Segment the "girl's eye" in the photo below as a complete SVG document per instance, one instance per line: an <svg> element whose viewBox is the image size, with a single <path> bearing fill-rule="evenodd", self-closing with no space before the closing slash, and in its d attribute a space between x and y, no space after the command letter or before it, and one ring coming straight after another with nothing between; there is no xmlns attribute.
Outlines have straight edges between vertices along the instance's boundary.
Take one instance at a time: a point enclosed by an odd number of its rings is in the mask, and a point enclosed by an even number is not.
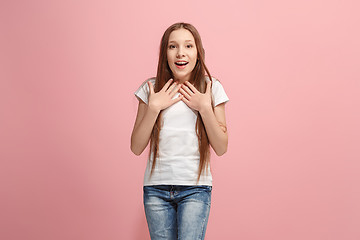
<svg viewBox="0 0 360 240"><path fill-rule="evenodd" d="M169 49L174 49L176 47L173 45L169 45Z"/></svg>
<svg viewBox="0 0 360 240"><path fill-rule="evenodd" d="M191 48L194 47L190 44L186 45L187 48Z"/></svg>

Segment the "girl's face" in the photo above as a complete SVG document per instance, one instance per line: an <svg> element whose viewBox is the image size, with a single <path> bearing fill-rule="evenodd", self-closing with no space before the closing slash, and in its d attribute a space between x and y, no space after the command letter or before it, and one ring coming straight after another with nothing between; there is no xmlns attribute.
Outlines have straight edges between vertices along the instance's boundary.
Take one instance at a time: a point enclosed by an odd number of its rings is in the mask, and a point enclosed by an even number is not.
<svg viewBox="0 0 360 240"><path fill-rule="evenodd" d="M180 28L171 32L169 39L167 51L167 58L168 64L173 74L175 81L184 82L190 80L191 73L195 66L197 61L197 50L194 38L191 32L184 28Z"/></svg>

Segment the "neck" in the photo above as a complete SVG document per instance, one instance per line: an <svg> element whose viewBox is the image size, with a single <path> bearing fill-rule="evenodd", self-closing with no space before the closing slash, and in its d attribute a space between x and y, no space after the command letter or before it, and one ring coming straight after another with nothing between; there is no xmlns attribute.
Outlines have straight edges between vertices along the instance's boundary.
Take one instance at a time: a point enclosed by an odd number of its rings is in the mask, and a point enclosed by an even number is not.
<svg viewBox="0 0 360 240"><path fill-rule="evenodd" d="M178 82L179 83L184 83L185 81L189 81L190 80L190 76L182 78L175 78L174 76L174 81Z"/></svg>

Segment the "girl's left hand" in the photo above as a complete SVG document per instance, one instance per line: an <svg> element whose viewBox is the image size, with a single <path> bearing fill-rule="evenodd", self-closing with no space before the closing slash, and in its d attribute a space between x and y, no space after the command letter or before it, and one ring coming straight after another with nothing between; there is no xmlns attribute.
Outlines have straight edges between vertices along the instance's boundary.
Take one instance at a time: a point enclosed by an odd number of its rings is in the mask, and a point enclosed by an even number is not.
<svg viewBox="0 0 360 240"><path fill-rule="evenodd" d="M187 81L181 86L181 87L179 91L184 97L182 100L187 106L195 110L200 112L212 108L211 97L211 81L208 81L207 84L206 88L206 92L204 93L199 92L192 84Z"/></svg>

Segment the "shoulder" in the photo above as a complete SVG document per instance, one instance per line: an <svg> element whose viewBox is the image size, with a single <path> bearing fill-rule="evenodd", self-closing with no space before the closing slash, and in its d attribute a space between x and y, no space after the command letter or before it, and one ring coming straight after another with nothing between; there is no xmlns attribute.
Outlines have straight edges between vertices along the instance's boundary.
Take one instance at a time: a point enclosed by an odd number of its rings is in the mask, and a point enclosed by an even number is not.
<svg viewBox="0 0 360 240"><path fill-rule="evenodd" d="M147 104L148 102L148 95L150 90L149 89L149 85L146 83L149 81L151 81L154 86L155 84L155 77L147 79L146 79L134 93L137 98Z"/></svg>
<svg viewBox="0 0 360 240"><path fill-rule="evenodd" d="M143 92L148 93L149 91L149 85L147 83L150 81L153 85L154 86L155 86L156 78L154 77L150 78L149 78L144 81L137 90L136 92L138 92L145 91Z"/></svg>
<svg viewBox="0 0 360 240"><path fill-rule="evenodd" d="M147 79L146 82L151 81L154 85L156 81L156 77L154 77Z"/></svg>
<svg viewBox="0 0 360 240"><path fill-rule="evenodd" d="M222 85L218 79L214 77L211 77L212 84L211 88L213 104L214 104L214 107L222 103L225 103L229 101L229 99ZM210 79L207 75L205 78L207 82L211 80Z"/></svg>
<svg viewBox="0 0 360 240"><path fill-rule="evenodd" d="M218 88L221 87L222 89L222 85L220 81L215 77L211 76L212 86L212 88L213 90ZM205 80L206 82L210 81L210 80L209 76L205 76Z"/></svg>

